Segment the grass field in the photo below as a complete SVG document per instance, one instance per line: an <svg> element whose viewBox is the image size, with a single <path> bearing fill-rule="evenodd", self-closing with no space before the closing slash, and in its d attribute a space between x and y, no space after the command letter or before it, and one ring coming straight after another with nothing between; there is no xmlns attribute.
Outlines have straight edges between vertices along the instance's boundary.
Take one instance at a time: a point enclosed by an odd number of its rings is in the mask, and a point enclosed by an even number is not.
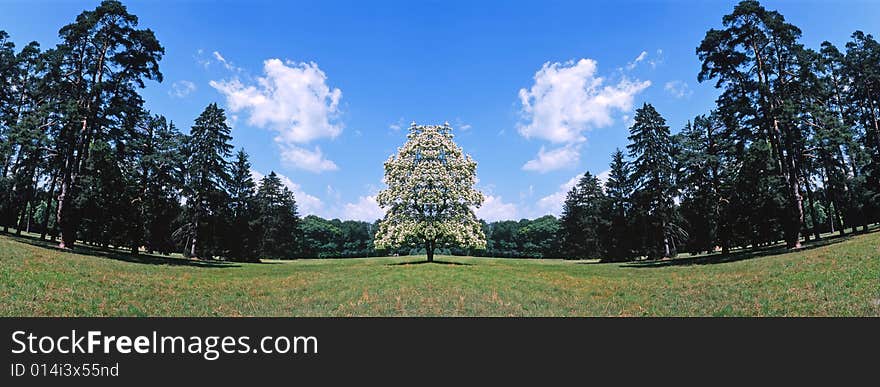
<svg viewBox="0 0 880 387"><path fill-rule="evenodd" d="M194 261L183 259L98 251L78 246L72 253L51 248L49 243L32 238L0 236L0 316L876 316L880 315L880 231L864 235L817 241L794 253L775 249L737 253L727 258L708 256L632 264L602 264L576 261L496 259L440 256L442 263L419 264L423 257L279 261L251 264Z"/></svg>

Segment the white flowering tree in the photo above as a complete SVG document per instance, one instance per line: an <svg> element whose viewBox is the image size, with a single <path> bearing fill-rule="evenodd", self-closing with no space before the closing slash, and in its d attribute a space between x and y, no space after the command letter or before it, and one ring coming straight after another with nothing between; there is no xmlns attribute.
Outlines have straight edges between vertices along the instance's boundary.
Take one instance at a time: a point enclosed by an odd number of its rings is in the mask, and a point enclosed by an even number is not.
<svg viewBox="0 0 880 387"><path fill-rule="evenodd" d="M395 248L407 245L423 246L426 250L428 262L432 262L435 249L455 245L466 248L485 248L486 242L481 225L471 208L482 205L483 194L474 188L476 177L476 162L454 143L450 124L422 126L412 123L409 129L408 141L384 163L385 173L384 181L388 188L379 193L376 200L381 207L386 210L386 215L379 225L375 239L376 248Z"/></svg>

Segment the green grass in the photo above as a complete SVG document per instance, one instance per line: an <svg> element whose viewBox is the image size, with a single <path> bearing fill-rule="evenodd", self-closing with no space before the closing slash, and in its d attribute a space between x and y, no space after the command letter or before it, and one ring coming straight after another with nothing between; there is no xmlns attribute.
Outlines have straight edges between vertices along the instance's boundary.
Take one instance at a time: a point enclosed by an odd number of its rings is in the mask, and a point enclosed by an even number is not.
<svg viewBox="0 0 880 387"><path fill-rule="evenodd" d="M414 264L424 257L278 261L259 264L211 263L143 255L136 257L119 252L102 252L81 247L72 252L55 250L37 239L0 236L0 316L879 316L880 309L880 231L864 235L820 241L795 252L783 252L779 249L738 253L724 260L714 255L638 264L601 264L572 261L496 259L440 256L438 260L453 264Z"/></svg>

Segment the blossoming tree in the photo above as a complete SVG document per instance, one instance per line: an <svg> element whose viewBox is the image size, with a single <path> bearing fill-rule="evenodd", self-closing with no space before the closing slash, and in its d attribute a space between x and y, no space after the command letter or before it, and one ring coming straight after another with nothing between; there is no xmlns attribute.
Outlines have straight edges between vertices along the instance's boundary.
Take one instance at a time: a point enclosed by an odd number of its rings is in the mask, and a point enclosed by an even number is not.
<svg viewBox="0 0 880 387"><path fill-rule="evenodd" d="M423 126L412 123L409 129L408 141L384 163L385 173L384 182L388 187L377 195L377 202L386 211L386 215L379 225L375 239L376 248L394 248L406 245L425 246L428 262L432 262L435 248L455 245L466 248L485 248L486 242L481 225L472 210L483 203L483 194L474 188L476 177L476 162L454 142L449 124Z"/></svg>

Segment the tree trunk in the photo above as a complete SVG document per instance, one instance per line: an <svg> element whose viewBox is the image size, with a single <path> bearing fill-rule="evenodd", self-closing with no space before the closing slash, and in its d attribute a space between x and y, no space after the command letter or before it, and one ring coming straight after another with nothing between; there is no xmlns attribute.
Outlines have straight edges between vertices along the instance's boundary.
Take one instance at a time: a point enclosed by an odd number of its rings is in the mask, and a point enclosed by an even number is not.
<svg viewBox="0 0 880 387"><path fill-rule="evenodd" d="M815 205L814 200L813 193L811 189L809 180L805 176L805 187L807 195L808 203L810 209L811 223L812 231L814 235L814 239L817 240L821 239L821 235L817 218L817 213L815 209ZM809 235L808 231L805 235Z"/></svg>
<svg viewBox="0 0 880 387"><path fill-rule="evenodd" d="M56 213L56 226L60 234L59 248L70 248L74 245L76 238L76 229L75 224L72 220L73 214L72 208L74 179L71 175L73 164L72 156L68 156L68 161L63 173Z"/></svg>
<svg viewBox="0 0 880 387"><path fill-rule="evenodd" d="M197 236L193 235L191 242L190 251L190 257L192 257L199 258L196 254L197 244Z"/></svg>
<svg viewBox="0 0 880 387"><path fill-rule="evenodd" d="M51 212L57 176L53 175L49 190L47 194L47 200L46 198L47 205L43 215L42 225L42 229L40 237L41 240L45 238L48 231L49 221L49 215Z"/></svg>
<svg viewBox="0 0 880 387"><path fill-rule="evenodd" d="M427 241L426 244L427 262L433 262L434 252L435 242L433 241Z"/></svg>

